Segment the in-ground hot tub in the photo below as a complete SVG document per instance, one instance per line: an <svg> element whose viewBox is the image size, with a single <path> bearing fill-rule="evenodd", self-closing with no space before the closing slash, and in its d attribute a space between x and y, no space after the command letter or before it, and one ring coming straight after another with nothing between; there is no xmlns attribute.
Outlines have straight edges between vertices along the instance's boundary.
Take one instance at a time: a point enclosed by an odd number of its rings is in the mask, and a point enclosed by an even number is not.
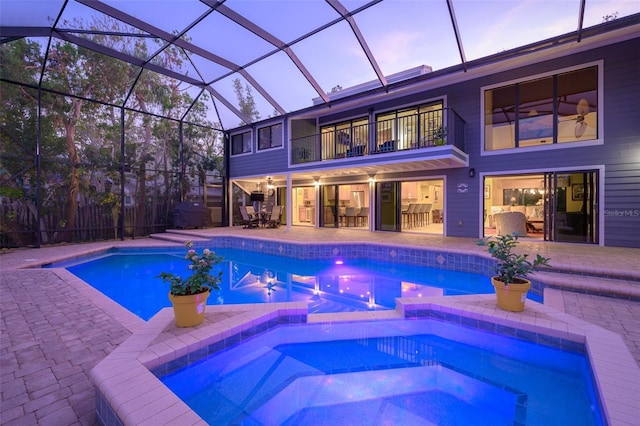
<svg viewBox="0 0 640 426"><path fill-rule="evenodd" d="M195 329L178 330L172 326L172 313L167 309L163 310L142 329L99 364L92 373L98 396L97 409L99 418L106 424L133 424L158 421L204 422L195 412L164 385L152 372L172 371L194 361L200 361L210 354L224 351L241 341L245 344L276 324L307 321L305 304L284 304L275 310L265 305L235 307L235 311L227 311L228 307L217 307L208 313L208 322ZM495 310L494 296L479 295L473 296L439 297L424 299L400 299L395 322L401 325L418 321L403 318L428 318L477 329L469 335L479 337L486 331L503 335L523 337L527 340L563 347L583 347L594 373L595 393L602 402L602 417L609 423L625 416L625 406L634 406L633 398L624 388L635 381L640 383L634 370L630 370L629 382L616 385L608 366L614 356L617 363L634 362L619 336L534 302L530 303L524 314L507 314ZM441 397L451 399L456 389L442 389L434 384L438 371L446 370L447 381L454 377L468 389L496 389L495 383L480 375L475 376L451 367L447 361L418 367L423 375L420 386L431 381L431 391L437 390ZM523 408L523 391L514 388L501 393L503 401L511 401L505 415L512 420L522 418ZM268 401L286 394L286 386L259 396L260 401ZM392 367L381 373L374 371L363 381L370 384L378 374L394 373L401 377L408 377ZM390 318L390 312L361 313L360 318ZM316 385L327 377L309 376L296 377L295 382L316 381ZM337 321L345 320L354 321L354 315L333 314ZM390 392L402 392L406 384ZM358 371L343 371L338 374L361 373ZM322 322L330 315L321 315ZM300 410L295 410L293 415L299 415Z"/></svg>

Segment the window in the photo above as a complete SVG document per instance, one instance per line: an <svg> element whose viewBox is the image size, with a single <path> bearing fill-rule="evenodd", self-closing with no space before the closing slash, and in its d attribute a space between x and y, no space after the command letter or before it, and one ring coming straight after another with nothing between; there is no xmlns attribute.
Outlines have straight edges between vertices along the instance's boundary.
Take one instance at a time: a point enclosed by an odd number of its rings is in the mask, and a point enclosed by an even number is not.
<svg viewBox="0 0 640 426"><path fill-rule="evenodd" d="M484 91L484 148L488 151L582 141L598 139L598 66L565 72Z"/></svg>
<svg viewBox="0 0 640 426"><path fill-rule="evenodd" d="M434 135L441 129L444 129L443 116L443 104L440 102L430 104L426 104L400 110L382 113L376 116L376 135L379 146L383 148L392 142L395 149L410 149L428 146L433 144Z"/></svg>
<svg viewBox="0 0 640 426"><path fill-rule="evenodd" d="M231 154L234 155L251 152L251 133L252 132L248 131L240 134L232 135L231 140Z"/></svg>
<svg viewBox="0 0 640 426"><path fill-rule="evenodd" d="M261 128L258 131L258 135L259 139L258 144L258 149L263 150L276 147L281 147L283 144L283 126L281 123L270 126Z"/></svg>
<svg viewBox="0 0 640 426"><path fill-rule="evenodd" d="M368 118L364 117L329 125L325 125L321 127L322 159L328 159L339 158L347 155L360 147L364 148L368 143L369 134L368 129Z"/></svg>

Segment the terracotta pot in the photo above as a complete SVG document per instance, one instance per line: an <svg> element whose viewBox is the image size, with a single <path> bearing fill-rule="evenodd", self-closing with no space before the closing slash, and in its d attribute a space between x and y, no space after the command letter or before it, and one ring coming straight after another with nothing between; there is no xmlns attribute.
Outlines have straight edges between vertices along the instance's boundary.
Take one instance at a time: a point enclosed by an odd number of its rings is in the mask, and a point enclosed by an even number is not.
<svg viewBox="0 0 640 426"><path fill-rule="evenodd" d="M198 325L203 322L205 313L206 302L210 294L210 289L205 292L193 295L173 295L169 292L169 298L172 303L177 327L190 327Z"/></svg>
<svg viewBox="0 0 640 426"><path fill-rule="evenodd" d="M497 277L492 277L491 280L497 296L498 307L506 311L519 312L523 311L526 299L527 293L531 286L530 280L520 278L518 283L512 283L507 286L501 281L498 280Z"/></svg>

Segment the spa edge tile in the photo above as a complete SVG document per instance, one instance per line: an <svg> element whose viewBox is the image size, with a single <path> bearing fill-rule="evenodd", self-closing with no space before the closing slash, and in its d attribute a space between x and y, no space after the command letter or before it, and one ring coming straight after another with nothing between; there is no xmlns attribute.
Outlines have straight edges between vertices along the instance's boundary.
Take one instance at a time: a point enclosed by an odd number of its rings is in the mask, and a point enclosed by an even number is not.
<svg viewBox="0 0 640 426"><path fill-rule="evenodd" d="M124 423L127 424L137 425L148 424L147 420L157 415L167 409L176 404L182 404L187 406L172 395L168 395L156 396L152 394L148 394L134 400L130 401L123 405L122 412L118 411L117 414L121 419L126 412L127 414L124 418Z"/></svg>
<svg viewBox="0 0 640 426"><path fill-rule="evenodd" d="M147 375L129 383L127 387L122 389L122 392L116 393L110 403L111 407L118 412L119 409L125 402L133 400L140 395L144 395L156 392L157 384L157 380L155 376L151 374L147 374Z"/></svg>

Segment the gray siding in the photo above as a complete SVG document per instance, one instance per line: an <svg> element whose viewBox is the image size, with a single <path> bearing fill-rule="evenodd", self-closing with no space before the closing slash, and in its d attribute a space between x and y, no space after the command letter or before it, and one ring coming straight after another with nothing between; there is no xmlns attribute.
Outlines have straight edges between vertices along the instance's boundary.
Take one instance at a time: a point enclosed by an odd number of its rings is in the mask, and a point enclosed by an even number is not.
<svg viewBox="0 0 640 426"><path fill-rule="evenodd" d="M515 170L557 169L590 166L605 166L604 205L600 212L604 215L604 227L605 245L631 247L640 247L640 38L623 43L495 75L446 88L449 105L457 110L467 123L466 131L465 150L470 156L470 165L476 169L476 173L494 173ZM570 148L545 151L523 152L480 157L480 135L481 129L480 88L488 85L604 59L604 104L601 109L604 113L604 144L597 146L583 146L575 145ZM457 172L451 171L448 190L448 235L476 236L481 216L477 194L479 183L469 186L476 192L470 197L456 193ZM471 227L458 227L458 220L466 216L468 211L475 211Z"/></svg>
<svg viewBox="0 0 640 426"><path fill-rule="evenodd" d="M605 164L605 203L603 212L605 216L605 245L632 247L640 247L640 39L636 39L615 50L616 55L607 55L605 62L605 145L597 154Z"/></svg>
<svg viewBox="0 0 640 426"><path fill-rule="evenodd" d="M412 104L447 95L447 107L454 108L466 122L465 133L465 150L469 155L469 164L477 171L474 178L468 177L468 168L464 168L412 173L413 176L425 177L443 174L447 176L445 222L447 227L446 234L452 236L477 237L483 217L480 194L481 188L480 175L521 170L564 170L568 168L587 168L604 166L604 206L600 206L605 228L601 230L605 245L631 247L640 247L640 37L632 40L486 76L457 84L412 94L403 98L380 102L337 114L319 117L319 123L327 123ZM481 156L481 87L531 76L600 60L604 61L603 105L599 109L604 115L604 145L582 146L574 144L567 148L542 151L530 151L523 149L519 152L500 155ZM285 149L269 150L231 159L231 177L263 175L287 172L289 137L285 137ZM312 120L301 121L293 127L296 134L310 128ZM373 163L380 160L375 155L355 161ZM458 191L458 184L468 184L466 193Z"/></svg>
<svg viewBox="0 0 640 426"><path fill-rule="evenodd" d="M276 124L276 121L266 122L261 122L258 126L253 126L252 139L252 144L253 152L249 154L231 156L229 165L228 176L232 179L237 177L254 176L264 176L286 171L288 166L288 127L285 120L283 123L283 146L259 151L258 148L258 129L269 125Z"/></svg>

